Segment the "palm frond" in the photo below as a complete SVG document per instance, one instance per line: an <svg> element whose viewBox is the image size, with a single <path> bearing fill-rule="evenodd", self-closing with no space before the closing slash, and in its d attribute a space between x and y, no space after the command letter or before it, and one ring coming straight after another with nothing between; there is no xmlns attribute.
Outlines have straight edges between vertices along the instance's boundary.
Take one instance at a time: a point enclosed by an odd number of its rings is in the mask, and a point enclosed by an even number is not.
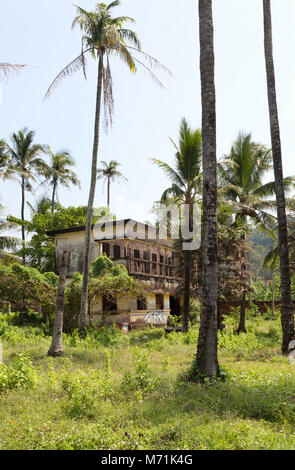
<svg viewBox="0 0 295 470"><path fill-rule="evenodd" d="M0 81L6 81L9 77L10 75L19 73L26 65L20 64L0 63Z"/></svg>
<svg viewBox="0 0 295 470"><path fill-rule="evenodd" d="M163 170L171 180L174 184L178 185L180 188L184 188L186 186L185 181L183 181L179 174L169 165L166 163L160 160L156 159L152 158L154 159L151 159L153 163Z"/></svg>
<svg viewBox="0 0 295 470"><path fill-rule="evenodd" d="M89 48L85 50L77 57L65 67L64 68L55 78L49 87L45 95L45 96L44 100L48 99L56 88L58 87L63 80L69 76L70 76L82 68L84 71L85 62L83 57L86 53L92 49L93 48Z"/></svg>

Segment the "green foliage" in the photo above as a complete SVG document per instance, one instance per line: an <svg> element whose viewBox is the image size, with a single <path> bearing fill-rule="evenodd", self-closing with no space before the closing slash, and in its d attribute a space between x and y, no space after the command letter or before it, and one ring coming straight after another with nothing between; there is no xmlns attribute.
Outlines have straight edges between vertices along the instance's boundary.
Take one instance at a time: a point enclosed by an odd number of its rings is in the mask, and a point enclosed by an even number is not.
<svg viewBox="0 0 295 470"><path fill-rule="evenodd" d="M28 267L17 263L10 266L6 266L0 265L0 295L1 299L19 305L23 312L27 312L29 307L39 304L43 307L43 311L45 311L49 314L53 314L56 297L56 289L58 278L54 273L50 273L42 274L34 268Z"/></svg>
<svg viewBox="0 0 295 470"><path fill-rule="evenodd" d="M226 337L220 338L219 359L226 367L225 372L226 380L208 381L193 383L180 379L180 374L191 366L196 347L197 327L192 328L195 339L181 333L168 335L161 329L149 329L142 331L133 331L127 335L112 328L92 333L84 340L76 334L64 336L65 357L53 360L47 357L50 340L41 327L15 326L14 319L3 315L0 319L0 328L6 366L0 366L0 381L6 392L1 394L0 420L1 424L0 449L57 450L104 450L108 449L133 450L181 449L188 450L212 449L237 450L295 449L295 410L294 399L295 377L294 367L289 365L288 360L280 355L281 332L278 320L265 321L261 316L248 318L248 334L242 339L226 330ZM18 352L29 354L36 374L33 389L24 384L19 387L8 388L6 368L12 367L15 356ZM117 339L110 345L108 352L99 337ZM126 387L122 388L122 382L126 373ZM245 350L246 339L252 346Z"/></svg>
<svg viewBox="0 0 295 470"><path fill-rule="evenodd" d="M259 301L272 301L272 290L273 288L271 283L266 284L264 281L257 281L253 283L254 294L253 299ZM281 298L280 280L277 276L275 279L274 288L274 299L276 300L280 300ZM295 284L292 280L292 291L294 291L295 293Z"/></svg>
<svg viewBox="0 0 295 470"><path fill-rule="evenodd" d="M136 350L135 355L136 367L134 375L131 371L126 371L123 377L121 385L122 391L134 390L138 393L152 392L159 382L154 376L148 364L148 354L147 352Z"/></svg>
<svg viewBox="0 0 295 470"><path fill-rule="evenodd" d="M92 262L90 270L93 277L98 277L102 276L106 274L113 274L114 268L114 264L110 258L105 254L103 254L103 255Z"/></svg>
<svg viewBox="0 0 295 470"><path fill-rule="evenodd" d="M103 371L97 371L93 370L87 374L84 372L79 370L73 374L74 373L66 373L62 375L61 380L63 390L65 391L68 399L64 407L66 412L70 417L77 418L86 417L93 418L100 407L100 400L103 399L105 400L111 396L112 388L111 386L112 374L110 362L110 354L107 350L105 357L105 367Z"/></svg>
<svg viewBox="0 0 295 470"><path fill-rule="evenodd" d="M52 238L48 233L57 230L85 226L87 213L87 206L73 207L64 208L60 205L56 205L54 213L50 212L38 212L34 213L31 221L22 221L14 217L8 217L8 221L21 226L24 225L26 230L32 235L31 239L27 242L26 247L19 250L18 254L26 256L27 263L31 266L43 272L55 270L55 261L54 244ZM96 212L100 214L110 215L110 211L106 208L99 208ZM97 222L100 217L95 217L93 222Z"/></svg>
<svg viewBox="0 0 295 470"><path fill-rule="evenodd" d="M218 338L218 344L220 349L225 349L231 352L238 352L242 356L252 352L261 350L263 347L259 341L254 333L248 332L247 334L241 333L238 335L233 332L233 330L227 330L219 333Z"/></svg>
<svg viewBox="0 0 295 470"><path fill-rule="evenodd" d="M19 353L15 357L12 364L9 367L4 364L0 364L0 392L10 389L26 389L33 388L36 382L37 377L35 369L33 368L31 360L23 354Z"/></svg>
<svg viewBox="0 0 295 470"><path fill-rule="evenodd" d="M138 298L143 294L144 290L138 281L129 275L126 267L122 265L116 265L105 255L98 258L92 262L90 271L92 275L89 286L89 297L92 301L96 296L103 296L111 300L117 300L121 297Z"/></svg>

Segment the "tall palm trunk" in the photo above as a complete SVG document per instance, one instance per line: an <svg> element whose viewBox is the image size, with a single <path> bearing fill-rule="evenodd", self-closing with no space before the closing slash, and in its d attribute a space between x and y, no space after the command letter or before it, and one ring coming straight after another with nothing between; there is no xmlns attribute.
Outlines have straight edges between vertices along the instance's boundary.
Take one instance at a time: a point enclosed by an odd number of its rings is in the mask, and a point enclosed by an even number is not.
<svg viewBox="0 0 295 470"><path fill-rule="evenodd" d="M107 187L107 206L109 209L110 205L110 187L111 181L110 183L110 178L108 178Z"/></svg>
<svg viewBox="0 0 295 470"><path fill-rule="evenodd" d="M201 320L196 359L197 368L203 374L210 377L215 377L219 375L219 368L217 354L217 302L218 268L217 254L218 250L217 223L217 187L216 164L216 103L214 70L215 66L214 51L214 35L212 11L212 0L199 0L200 53L200 62L202 97L202 124L203 146L203 233L202 256L202 297Z"/></svg>
<svg viewBox="0 0 295 470"><path fill-rule="evenodd" d="M21 182L21 190L22 194L21 209L21 219L24 224L25 218L25 179L22 175ZM25 246L25 228L23 224L22 225L22 247L24 250ZM25 264L25 254L23 254L23 264Z"/></svg>
<svg viewBox="0 0 295 470"><path fill-rule="evenodd" d="M97 165L99 144L100 128L101 103L102 95L103 67L103 55L101 52L99 58L98 72L97 93L96 108L94 132L94 138L92 162L91 180L87 213L86 227L85 232L85 244L84 255L83 274L82 293L80 319L80 332L84 332L88 322L88 290L89 276L90 254L90 244L91 228L93 213L93 207L96 187L97 175Z"/></svg>
<svg viewBox="0 0 295 470"><path fill-rule="evenodd" d="M188 332L189 324L189 318L190 296L191 274L191 251L187 250L183 252L184 258L184 297L183 316L182 314L183 320L183 332Z"/></svg>
<svg viewBox="0 0 295 470"><path fill-rule="evenodd" d="M61 259L59 277L59 281L57 293L56 308L54 327L51 346L48 352L48 355L54 357L58 357L63 355L62 335L63 329L64 305L64 295L66 279L66 269L68 256L68 252L64 251Z"/></svg>
<svg viewBox="0 0 295 470"><path fill-rule="evenodd" d="M242 295L242 298L240 304L240 316L239 325L237 330L237 334L241 333L245 333L247 332L246 327L246 292L244 291ZM242 247L242 259L246 259L246 247L245 249L246 235L242 233L241 240L243 246ZM247 265L243 263L241 267L242 269L243 277L245 277L245 273L247 269Z"/></svg>
<svg viewBox="0 0 295 470"><path fill-rule="evenodd" d="M58 183L54 182L53 186L52 197L51 210L52 214L54 212L55 202L55 198L57 186L57 184Z"/></svg>
<svg viewBox="0 0 295 470"><path fill-rule="evenodd" d="M273 55L272 34L272 24L270 0L263 0L264 20L264 40L267 82L271 135L272 143L273 161L275 180L275 188L277 204L278 230L280 261L281 289L282 298L281 319L283 335L282 351L285 355L288 351L289 342L294 338L294 319L292 310L290 273L289 258L288 235L284 186L283 181L282 155L278 111L276 93L276 87Z"/></svg>
<svg viewBox="0 0 295 470"><path fill-rule="evenodd" d="M188 332L189 326L190 297L191 280L192 260L192 250L183 250L184 264L184 294L183 319L183 332ZM189 210L188 220L184 223L188 224L190 233L192 233L193 229L193 204L191 200L191 197L187 195L186 200L186 205L188 206ZM194 241L191 238L189 241L190 242Z"/></svg>

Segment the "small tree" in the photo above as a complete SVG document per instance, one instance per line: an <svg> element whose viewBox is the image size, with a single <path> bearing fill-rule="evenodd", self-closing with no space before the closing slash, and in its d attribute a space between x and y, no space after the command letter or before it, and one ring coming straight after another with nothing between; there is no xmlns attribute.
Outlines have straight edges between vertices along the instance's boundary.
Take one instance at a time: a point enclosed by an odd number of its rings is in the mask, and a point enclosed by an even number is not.
<svg viewBox="0 0 295 470"><path fill-rule="evenodd" d="M25 317L29 308L37 309L40 304L44 312L49 314L54 310L57 282L57 276L53 273L48 273L42 274L34 268L27 267L17 263L10 266L6 266L0 265L0 296L1 300L10 302Z"/></svg>
<svg viewBox="0 0 295 470"><path fill-rule="evenodd" d="M114 265L112 261L105 255L103 255L92 262L91 267L91 278L89 288L89 298L90 302L97 296L103 296L111 302L115 302L122 297L134 298L138 298L142 296L144 292L144 289L139 282L130 276L127 269L124 265Z"/></svg>

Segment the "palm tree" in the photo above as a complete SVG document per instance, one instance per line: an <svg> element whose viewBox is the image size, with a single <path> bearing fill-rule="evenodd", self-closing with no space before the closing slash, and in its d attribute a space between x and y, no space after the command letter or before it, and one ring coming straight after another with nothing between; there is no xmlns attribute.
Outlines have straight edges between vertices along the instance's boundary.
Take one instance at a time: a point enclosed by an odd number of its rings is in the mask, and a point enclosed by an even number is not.
<svg viewBox="0 0 295 470"><path fill-rule="evenodd" d="M294 338L294 318L292 308L291 291L290 268L288 242L288 235L283 178L282 157L280 132L276 92L276 88L272 39L272 28L271 7L270 0L263 0L264 22L264 39L267 82L270 122L275 182L275 189L277 204L278 228L279 249L280 257L280 266L282 301L281 319L283 335L282 350L283 354L287 354L290 341Z"/></svg>
<svg viewBox="0 0 295 470"><path fill-rule="evenodd" d="M45 214L51 212L52 206L52 200L45 194L36 199L36 200L34 204L29 203L31 202L27 202L27 206L29 207L31 214L32 217L37 214ZM55 202L55 208L57 204Z"/></svg>
<svg viewBox="0 0 295 470"><path fill-rule="evenodd" d="M52 187L51 210L53 214L54 211L55 201L59 184L68 188L71 184L76 185L80 185L80 182L75 172L68 167L75 165L75 161L68 151L61 151L57 153L53 153L50 147L48 147L48 152L50 159L50 164L45 168L44 175L46 180Z"/></svg>
<svg viewBox="0 0 295 470"><path fill-rule="evenodd" d="M78 25L83 33L82 40L82 52L68 65L58 75L46 93L46 98L50 95L56 85L69 75L82 68L86 79L86 54L90 53L94 59L98 59L97 90L92 161L91 178L85 234L85 244L82 293L80 321L80 332L84 331L88 322L88 292L90 257L90 236L97 176L97 166L100 132L101 110L102 98L104 98L105 117L106 123L112 123L113 102L112 83L112 77L110 63L110 56L117 56L126 64L132 73L137 72L137 65L143 66L160 86L162 85L150 68L157 65L162 67L156 59L142 51L140 42L135 32L124 27L127 22L135 22L132 18L124 16L118 17L112 17L112 10L121 4L119 0L115 0L109 4L97 3L94 11L87 11L77 6L77 15L73 22L73 27ZM148 66L133 54L140 53L148 62Z"/></svg>
<svg viewBox="0 0 295 470"><path fill-rule="evenodd" d="M212 9L212 0L199 0L200 59L202 103L202 126L203 148L203 229L202 252L202 300L200 329L196 359L196 367L198 371L206 376L215 377L219 375L219 369L217 353L217 299L218 277L218 258L217 201L216 149L216 102L214 68L214 39Z"/></svg>
<svg viewBox="0 0 295 470"><path fill-rule="evenodd" d="M163 193L161 200L162 203L167 203L168 198L172 197L180 206L184 204L188 205L190 213L190 231L192 231L191 219L193 212L193 207L196 202L201 199L202 185L202 177L201 173L202 161L202 134L200 129L192 130L184 118L180 123L179 140L178 145L171 140L176 150L174 168L162 161L153 159L153 163L162 168L171 180L172 186ZM184 266L184 297L183 320L183 331L188 332L191 278L192 260L192 252L189 250L183 250Z"/></svg>
<svg viewBox="0 0 295 470"><path fill-rule="evenodd" d="M242 238L245 243L247 233L249 230L249 222L260 228L267 231L274 237L274 230L276 227L276 219L270 212L276 209L276 202L268 198L275 195L275 182L263 183L263 178L272 167L272 155L271 150L260 144L253 142L250 134L247 135L240 133L233 145L229 154L226 158L226 162L219 167L220 182L223 190L224 197L233 203L235 208L235 226L245 226ZM245 317L245 312L246 290L244 290L241 305L240 325L237 333L246 332ZM283 182L285 190L289 190L294 187L295 181L294 177L287 177ZM243 265L243 270L247 271L247 266ZM246 253L244 253L242 258L246 258Z"/></svg>
<svg viewBox="0 0 295 470"><path fill-rule="evenodd" d="M13 166L11 165L10 156L9 150L6 143L4 139L0 139L0 178L4 180L13 178Z"/></svg>
<svg viewBox="0 0 295 470"><path fill-rule="evenodd" d="M44 146L37 144L33 144L35 133L34 131L29 131L26 127L24 129L12 135L11 140L11 145L5 142L5 151L9 158L9 166L10 170L20 182L22 195L21 200L21 219L23 223L25 220L25 195L26 191L32 191L31 181L36 181L35 175L43 173L46 166L44 160L39 157L45 150ZM23 224L22 229L22 241L24 247L25 241L25 228Z"/></svg>
<svg viewBox="0 0 295 470"><path fill-rule="evenodd" d="M17 260L16 256L12 254L14 253L13 252L19 245L19 240L15 237L10 236L0 235L0 256L1 262L13 261ZM1 217L0 220L0 233L4 232L10 229L12 224L8 222ZM4 210L4 206L0 205L0 214ZM8 252L5 250L9 250Z"/></svg>
<svg viewBox="0 0 295 470"><path fill-rule="evenodd" d="M121 166L119 162L113 160L108 163L104 162L106 161L102 161L103 168L99 169L98 169L97 173L98 175L97 179L104 179L107 183L107 206L109 209L110 205L110 190L111 182L113 182L116 180L121 180L128 181L126 177L118 170L118 167Z"/></svg>

